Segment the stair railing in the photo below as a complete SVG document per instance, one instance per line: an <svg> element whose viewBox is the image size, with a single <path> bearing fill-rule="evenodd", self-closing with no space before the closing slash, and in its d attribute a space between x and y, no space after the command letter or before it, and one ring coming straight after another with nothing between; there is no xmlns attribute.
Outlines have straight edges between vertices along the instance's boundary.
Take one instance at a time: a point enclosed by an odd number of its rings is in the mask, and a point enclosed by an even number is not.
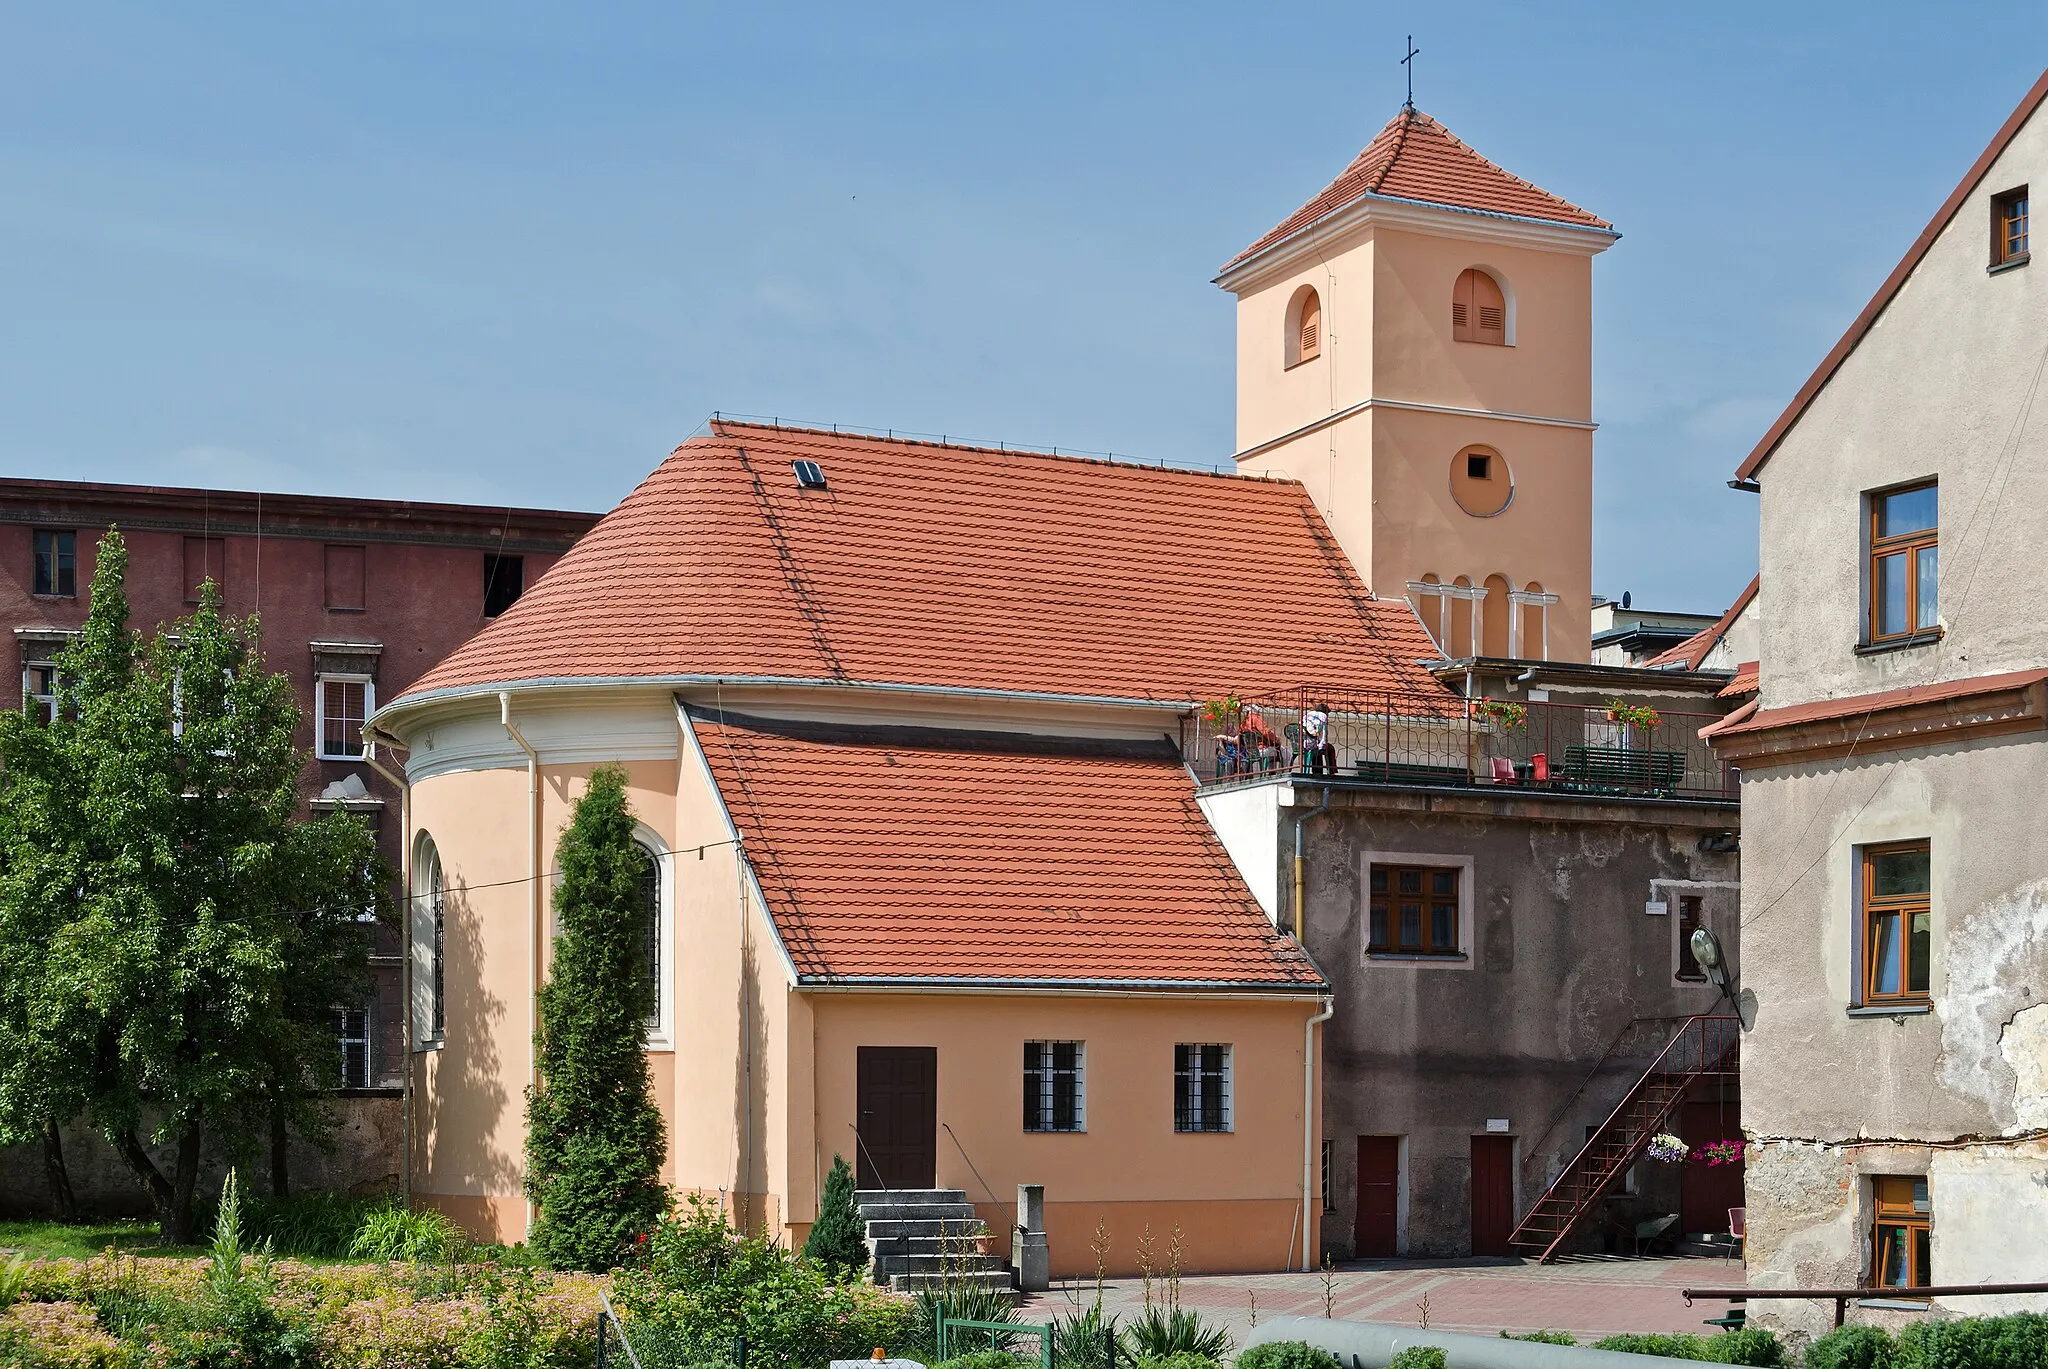
<svg viewBox="0 0 2048 1369"><path fill-rule="evenodd" d="M1658 1023L1685 1022L1691 1020L1689 1015L1634 1017L1618 1031L1601 1055L1565 1102L1553 1115L1525 1152L1525 1159L1535 1159L1543 1153L1543 1147L1562 1122L1571 1115L1586 1091L1620 1054L1623 1043L1641 1028Z"/></svg>
<svg viewBox="0 0 2048 1369"><path fill-rule="evenodd" d="M1697 1015L1689 1018L1620 1102L1517 1223L1516 1238L1586 1162L1587 1179L1574 1204L1545 1243L1541 1260L1547 1263L1595 1203L1600 1200L1647 1146L1651 1124L1662 1119L1676 1103L1676 1095L1660 1104L1654 1118L1646 1116L1642 1134L1636 1135L1600 1168L1595 1169L1591 1153L1608 1142L1611 1129L1625 1127L1630 1113L1653 1080L1692 1077L1724 1071L1740 1040L1740 1018L1722 1015ZM1524 1237L1513 1243L1531 1245L1537 1242Z"/></svg>

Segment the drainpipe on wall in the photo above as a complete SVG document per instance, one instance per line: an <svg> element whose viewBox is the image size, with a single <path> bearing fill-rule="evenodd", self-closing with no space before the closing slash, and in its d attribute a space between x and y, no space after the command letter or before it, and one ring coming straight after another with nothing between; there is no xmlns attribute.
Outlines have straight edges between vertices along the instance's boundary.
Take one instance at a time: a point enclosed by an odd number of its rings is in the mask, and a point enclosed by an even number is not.
<svg viewBox="0 0 2048 1369"><path fill-rule="evenodd" d="M500 691L501 725L527 758L528 787L529 903L529 933L528 942L529 1076L531 1085L538 1087L537 1035L538 1031L537 1008L541 925L540 916L541 872L539 866L540 845L539 824L538 754L512 722L510 710L511 695L509 691ZM529 1198L525 1204L525 1227L529 1236L534 1216L533 1201Z"/></svg>
<svg viewBox="0 0 2048 1369"><path fill-rule="evenodd" d="M1304 1156L1302 1180L1302 1221L1301 1272L1311 1272L1310 1254L1312 1217L1310 1205L1314 1187L1316 1133L1314 1103L1315 1034L1318 1025L1329 1020L1334 1015L1334 997L1324 999L1322 1009L1306 1021L1304 1043Z"/></svg>
<svg viewBox="0 0 2048 1369"><path fill-rule="evenodd" d="M1294 818L1293 909L1294 935L1297 943L1303 943L1305 929L1304 898L1304 829L1307 822L1327 811L1330 805L1330 790L1325 787L1318 807Z"/></svg>
<svg viewBox="0 0 2048 1369"><path fill-rule="evenodd" d="M410 782L402 771L395 773L380 761L377 754L380 741L395 743L395 739L367 725L363 730L366 742L365 759L372 768L398 789L401 799L401 852L400 869L402 898L401 930L402 1082L402 1132L404 1152L401 1175L401 1199L409 1209L412 1183L414 1137L413 1115L414 1013L412 980L413 942L412 836L410 818Z"/></svg>

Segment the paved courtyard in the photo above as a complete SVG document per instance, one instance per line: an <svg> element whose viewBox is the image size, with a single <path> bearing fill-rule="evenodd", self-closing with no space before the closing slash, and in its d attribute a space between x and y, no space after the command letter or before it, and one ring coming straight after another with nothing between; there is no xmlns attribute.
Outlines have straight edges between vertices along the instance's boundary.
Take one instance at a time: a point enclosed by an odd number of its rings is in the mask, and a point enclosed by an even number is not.
<svg viewBox="0 0 2048 1369"><path fill-rule="evenodd" d="M1325 1316L1326 1291L1334 1317L1417 1326L1426 1315L1429 1329L1484 1334L1545 1329L1571 1332L1583 1342L1617 1332L1682 1331L1713 1332L1702 1320L1724 1314L1726 1302L1684 1303L1679 1291L1688 1286L1739 1287L1745 1282L1741 1263L1713 1259L1584 1257L1548 1266L1499 1260L1389 1261L1345 1265L1323 1274L1280 1274L1188 1277L1181 1280L1180 1304L1228 1326L1240 1344L1253 1322L1253 1298L1259 1322L1280 1315ZM1092 1281L1059 1286L1029 1301L1021 1311L1025 1320L1038 1320L1090 1304L1095 1296ZM1143 1282L1119 1279L1105 1285L1105 1309L1126 1317L1144 1307ZM1154 1298L1163 1296L1163 1287L1155 1282Z"/></svg>

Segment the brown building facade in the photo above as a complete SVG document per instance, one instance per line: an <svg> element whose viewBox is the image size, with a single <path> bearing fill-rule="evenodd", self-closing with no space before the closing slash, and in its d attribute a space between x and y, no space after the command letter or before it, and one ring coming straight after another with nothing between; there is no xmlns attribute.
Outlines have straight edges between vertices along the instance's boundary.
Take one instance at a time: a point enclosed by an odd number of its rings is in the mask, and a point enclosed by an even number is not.
<svg viewBox="0 0 2048 1369"><path fill-rule="evenodd" d="M0 611L12 631L15 671L0 670L0 707L38 707L53 690L55 658L84 623L99 541L109 527L120 528L129 552L127 587L133 626L146 632L192 612L204 579L220 584L228 613L259 616L268 668L290 675L303 714L297 744L308 753L299 788L308 813L341 806L364 814L377 830L379 847L394 871L400 867L399 792L365 760L361 726L380 698L395 696L517 598L595 522L595 515L569 512L20 479L0 480ZM344 1082L351 1089L396 1089L402 1080L403 1036L397 932L378 929L373 1000L336 1019Z"/></svg>

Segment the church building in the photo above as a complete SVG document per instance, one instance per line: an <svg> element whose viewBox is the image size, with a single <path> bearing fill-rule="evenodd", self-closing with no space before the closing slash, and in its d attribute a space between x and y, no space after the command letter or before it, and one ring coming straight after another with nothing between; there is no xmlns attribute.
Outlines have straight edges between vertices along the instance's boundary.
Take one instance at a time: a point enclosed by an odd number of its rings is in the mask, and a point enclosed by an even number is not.
<svg viewBox="0 0 2048 1369"><path fill-rule="evenodd" d="M1323 1036L1352 968L1322 964L1304 929L1363 919L1362 879L1315 875L1282 899L1285 781L1314 772L1323 791L1396 789L1427 809L1437 788L1537 784L1509 733L1439 677L1455 658L1512 657L1584 670L1590 647L1591 260L1617 237L1608 223L1495 167L1422 112L1405 108L1329 187L1234 259L1217 279L1240 299L1236 475L723 420L682 445L511 608L374 716L369 734L406 769L413 1067L407 1168L412 1192L488 1239L519 1240L531 1216L522 1193L523 1095L533 1078L534 990L548 972L554 844L594 765L623 764L649 864L648 927L661 1004L646 1036L677 1190L720 1194L743 1220L797 1242L815 1218L823 1174L844 1154L868 1191L956 1190L998 1232L1011 1227L1018 1184L1043 1184L1053 1272L1126 1271L1178 1228L1186 1271L1310 1268L1331 1248L1332 1144L1324 1125ZM1719 771L1589 734L1576 707L1555 783L1607 786L1573 821L1624 824L1613 786L1702 787L1725 810ZM1643 880L1697 877L1678 850L1728 819L1689 812L1644 840ZM1484 996L1498 984L1469 943L1420 948L1475 965L1454 987ZM1461 917L1486 937L1506 904L1474 906L1469 873ZM1662 963L1666 922L1638 936Z"/></svg>

